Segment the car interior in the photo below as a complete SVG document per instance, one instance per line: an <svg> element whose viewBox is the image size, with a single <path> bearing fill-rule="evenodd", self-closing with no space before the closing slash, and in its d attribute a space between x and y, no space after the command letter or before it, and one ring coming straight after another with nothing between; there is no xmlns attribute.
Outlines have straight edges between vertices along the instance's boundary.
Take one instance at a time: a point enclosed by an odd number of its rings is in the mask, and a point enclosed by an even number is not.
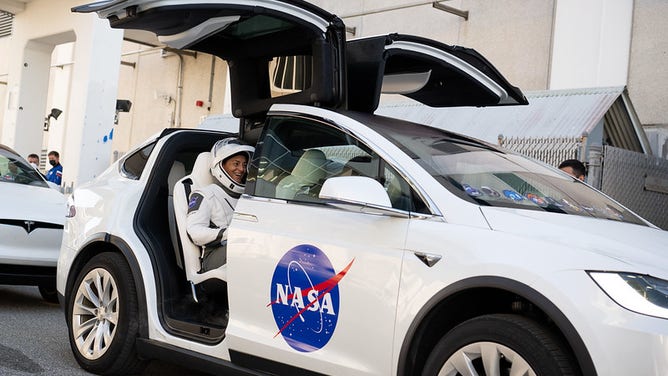
<svg viewBox="0 0 668 376"><path fill-rule="evenodd" d="M208 344L219 342L224 336L227 307L226 285L223 270L212 273L199 274L199 248L189 241L184 229L177 224L185 219L187 207L184 182L190 180L196 184L205 184L212 179L206 157L214 143L227 135L216 132L196 130L179 130L179 136L167 138L157 160L164 162L155 165L148 178L147 185L134 218L134 229L151 256L156 278L158 301L162 302L159 312L164 327L177 335ZM136 161L131 156L127 158L134 167L138 178L143 173L136 168Z"/></svg>

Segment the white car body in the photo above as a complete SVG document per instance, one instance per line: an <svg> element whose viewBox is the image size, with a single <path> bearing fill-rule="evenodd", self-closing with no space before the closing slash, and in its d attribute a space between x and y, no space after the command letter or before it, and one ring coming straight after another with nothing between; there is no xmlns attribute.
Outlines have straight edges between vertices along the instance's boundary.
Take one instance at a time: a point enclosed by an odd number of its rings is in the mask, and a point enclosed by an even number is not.
<svg viewBox="0 0 668 376"><path fill-rule="evenodd" d="M72 349L79 363L89 371L119 374L136 370L142 358L189 359L188 365L200 370L249 374L411 375L420 374L508 374L668 375L668 261L668 235L592 188L555 170L469 138L414 124L372 115L375 95L348 100L356 112L340 108L336 98L319 107L302 98L291 104L270 103L266 113L251 112L272 101L265 98L233 103L236 112L253 120L241 123L239 137L257 142L245 192L240 198L227 234L227 281L195 286L182 267L183 252L173 230L172 198L178 186L196 178L196 156L230 133L208 129L171 129L153 137L71 195L59 261L57 287L63 298ZM437 59L481 84L487 94L457 97L456 88L437 99L424 95L421 100L449 101L458 106L484 99L484 105L523 103L523 96L495 73L472 60L473 54L413 37L395 36L368 40L389 61L395 48L410 45L409 57L418 52L434 58L433 46L449 52ZM338 22L324 23L309 4L288 0L280 2L260 1L243 17L230 16L235 1L197 1L197 6L225 8L225 17L200 20L161 38L179 47L196 45L202 35L225 34L229 25L278 9L294 19L311 22L314 34L327 33ZM114 1L87 8L118 24L137 22L154 27L149 21L174 16L174 1ZM436 67L414 81L409 75L393 82L393 90L419 96L431 78L443 73ZM327 161L302 176L296 172L304 156L321 153ZM348 44L350 74L361 76L355 58L374 58ZM544 183L544 191L565 191L563 199L531 193ZM317 173L323 176L306 186L294 182ZM591 197L586 203L573 204L572 198ZM431 150L418 143L434 138ZM358 176L347 176L349 166L357 168ZM488 187L486 181L497 182L501 188ZM481 157L477 164L466 156Z"/></svg>
<svg viewBox="0 0 668 376"><path fill-rule="evenodd" d="M0 279L0 283L33 285L40 286L40 290L46 299L52 301L56 299L55 288L56 267L59 254L65 217L65 196L56 189L52 189L43 176L12 150L0 145L0 193L4 199L0 211ZM20 177L16 179L8 168L10 164L20 171Z"/></svg>

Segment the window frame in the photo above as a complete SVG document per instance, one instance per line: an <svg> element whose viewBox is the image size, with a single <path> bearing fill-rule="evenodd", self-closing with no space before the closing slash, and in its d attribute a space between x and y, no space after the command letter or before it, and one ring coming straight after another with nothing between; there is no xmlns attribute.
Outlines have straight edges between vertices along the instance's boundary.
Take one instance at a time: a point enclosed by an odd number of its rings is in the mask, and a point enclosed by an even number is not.
<svg viewBox="0 0 668 376"><path fill-rule="evenodd" d="M341 140L345 140L345 144L334 142L329 145L322 144L313 146L304 141L303 147L292 149L299 144L283 145L286 150L293 152L298 150L305 151L311 149L319 149L331 146L342 146L347 145L360 147L366 154L370 152L374 162L375 176L361 175L370 177L379 182L387 189L385 183L388 178L386 174L392 174L396 179L400 179L399 185L403 193L407 186L409 191L407 195L410 201L411 209L418 208L414 210L408 210L403 207L396 207L394 201L392 208L409 213L424 215L433 215L431 208L413 182L402 173L400 169L390 163L364 141L346 129L323 119L308 116L282 113L268 117L257 145L253 159L249 165L249 170L245 193L252 196L278 200L300 204L313 204L326 205L327 201L319 199L313 200L279 198L275 193L269 194L258 189L258 182L263 171L262 160L266 155L265 143L273 129L285 122L293 121L318 126L323 130L333 131L341 135ZM339 175L347 163L343 163L340 170L334 174L326 176L325 180ZM276 185L274 189L285 176L275 181ZM295 163L300 156L293 156ZM279 124L272 123L279 120ZM335 161L328 159L330 163ZM387 195L391 197L389 191Z"/></svg>

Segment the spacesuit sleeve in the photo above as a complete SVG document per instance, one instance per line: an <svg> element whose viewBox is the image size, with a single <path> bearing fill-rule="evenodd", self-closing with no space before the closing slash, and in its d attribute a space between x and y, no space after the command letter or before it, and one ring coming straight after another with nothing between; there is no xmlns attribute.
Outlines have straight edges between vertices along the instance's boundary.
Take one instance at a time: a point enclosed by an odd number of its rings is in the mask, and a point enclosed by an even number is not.
<svg viewBox="0 0 668 376"><path fill-rule="evenodd" d="M211 223L211 214L212 206L210 200L208 199L199 192L195 191L190 196L188 205L187 224L187 232L193 242L199 246L204 246L212 243L216 243L220 244L225 229L217 227Z"/></svg>

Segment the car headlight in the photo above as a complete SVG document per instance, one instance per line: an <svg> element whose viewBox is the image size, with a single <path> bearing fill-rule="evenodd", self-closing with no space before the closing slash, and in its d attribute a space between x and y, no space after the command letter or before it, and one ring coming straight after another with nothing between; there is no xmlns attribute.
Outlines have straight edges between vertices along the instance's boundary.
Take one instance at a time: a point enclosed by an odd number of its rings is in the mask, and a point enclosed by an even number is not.
<svg viewBox="0 0 668 376"><path fill-rule="evenodd" d="M602 290L619 305L627 309L641 314L668 319L668 281L645 275L621 272L596 272L590 271L589 274Z"/></svg>

